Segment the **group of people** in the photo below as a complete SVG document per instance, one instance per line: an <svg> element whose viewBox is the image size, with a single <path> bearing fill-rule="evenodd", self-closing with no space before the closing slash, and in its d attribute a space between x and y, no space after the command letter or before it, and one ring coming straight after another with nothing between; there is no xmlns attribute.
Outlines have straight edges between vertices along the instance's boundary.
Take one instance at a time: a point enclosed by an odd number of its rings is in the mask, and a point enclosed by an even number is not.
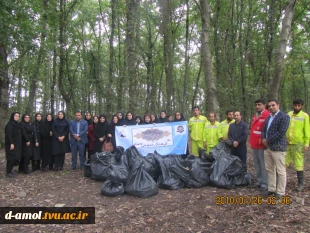
<svg viewBox="0 0 310 233"><path fill-rule="evenodd" d="M55 120L51 114L47 114L42 121L42 113L35 114L35 119L32 123L29 114L23 114L20 122L20 115L17 111L12 113L10 119L5 128L5 146L7 165L6 176L14 178L17 175L12 172L14 166L18 166L18 171L26 174L30 173L29 164L33 165L31 171L40 170L44 172L48 170L60 171L64 169L65 154L71 152L72 156L71 170L76 170L78 161L77 157L79 156L80 168L83 169L87 153L89 158L94 153L102 151L102 147L105 141L111 141L113 148L116 148L115 131L115 126L164 123L175 121L186 121L181 112L176 112L173 119L172 115L167 115L165 111L161 111L159 118L154 114L145 113L143 120L139 115L135 117L132 112L128 111L125 117L121 111L114 115L109 123L105 114L93 117L90 113L86 113L84 119L81 111L76 111L75 116L75 120L67 121L64 111L59 111Z"/></svg>
<svg viewBox="0 0 310 233"><path fill-rule="evenodd" d="M97 152L101 152L105 141L110 140L114 148L116 148L115 133L115 126L163 123L181 121L186 121L181 111L174 114L174 118L161 110L159 118L154 114L145 113L143 120L140 116L135 116L130 110L125 116L121 111L114 115L109 123L105 115L93 116L86 112L84 119L81 111L76 111L75 120L67 121L64 111L59 111L55 120L51 114L47 114L43 121L41 112L35 115L35 120L31 123L30 114L24 114L19 123L20 113L13 112L5 128L5 145L7 164L6 176L11 177L16 177L12 171L14 166L19 166L18 171L26 174L30 174L29 165L31 160L32 171L39 170L45 171L51 169L56 171L63 170L65 157L65 153L72 152L72 159L71 170L77 170L77 154L79 154L80 168L84 167L87 149L89 156ZM274 99L268 101L267 106L264 100L259 99L255 101L256 113L253 117L250 133L250 145L253 150L254 166L256 171L257 187L263 192L265 196L274 195L279 198L285 194L286 182L286 168L293 162L297 174L299 191L304 190L304 152L308 150L310 137L309 115L302 110L304 103L300 98L293 101L293 110L287 114L281 111L278 101ZM200 148L205 149L208 154L220 141L228 141L231 145L231 154L239 157L246 166L247 156L247 148L246 144L249 133L248 125L242 121L242 115L240 111L226 110L226 119L221 122L216 121L216 112L210 112L207 118L201 115L199 107L195 106L192 110L194 116L190 118L188 123L190 134L192 155L198 156Z"/></svg>
<svg viewBox="0 0 310 233"><path fill-rule="evenodd" d="M198 106L192 108L194 116L189 120L189 126L192 149L192 154L198 156L199 148L205 149L208 153L220 142L224 140L231 145L231 154L239 157L242 162L246 165L247 157L247 148L246 144L248 136L250 134L250 145L253 151L253 158L257 181L256 187L260 189L264 197L271 196L276 196L278 199L285 195L286 183L286 168L293 162L297 175L298 185L297 190L301 192L304 188L304 152L308 151L310 141L310 133L309 118L308 114L302 111L304 103L300 98L293 101L293 110L286 114L280 110L280 105L277 100L273 99L267 102L267 107L264 99L257 99L255 103L256 112L251 122L251 129L249 133L248 125L242 121L242 115L240 111L226 110L226 119L221 122L216 121L216 114L210 111L208 119L200 114L200 110Z"/></svg>

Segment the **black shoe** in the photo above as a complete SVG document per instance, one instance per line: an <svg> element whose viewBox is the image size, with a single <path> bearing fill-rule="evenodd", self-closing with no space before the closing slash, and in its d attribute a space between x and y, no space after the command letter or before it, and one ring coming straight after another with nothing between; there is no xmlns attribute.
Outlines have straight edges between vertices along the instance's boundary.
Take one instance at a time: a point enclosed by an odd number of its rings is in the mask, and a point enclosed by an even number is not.
<svg viewBox="0 0 310 233"><path fill-rule="evenodd" d="M59 171L59 169L60 168L56 167L55 166L54 171Z"/></svg>
<svg viewBox="0 0 310 233"><path fill-rule="evenodd" d="M27 170L22 173L26 174L28 174L32 173L28 170Z"/></svg>
<svg viewBox="0 0 310 233"><path fill-rule="evenodd" d="M43 169L40 171L45 172L48 170L46 168L41 168Z"/></svg>
<svg viewBox="0 0 310 233"><path fill-rule="evenodd" d="M277 194L275 192L265 191L266 192L262 192L263 199L264 198L266 198L270 196L274 196Z"/></svg>
<svg viewBox="0 0 310 233"><path fill-rule="evenodd" d="M268 191L268 188L266 187L260 187L259 190L262 191Z"/></svg>
<svg viewBox="0 0 310 233"><path fill-rule="evenodd" d="M12 173L8 173L7 172L6 177L12 178L16 178L16 175L11 172Z"/></svg>
<svg viewBox="0 0 310 233"><path fill-rule="evenodd" d="M49 166L49 170L54 170L53 166Z"/></svg>
<svg viewBox="0 0 310 233"><path fill-rule="evenodd" d="M59 171L63 171L63 167L61 167L60 166Z"/></svg>
<svg viewBox="0 0 310 233"><path fill-rule="evenodd" d="M276 196L276 200L280 200L283 195L281 195L277 193L275 196Z"/></svg>

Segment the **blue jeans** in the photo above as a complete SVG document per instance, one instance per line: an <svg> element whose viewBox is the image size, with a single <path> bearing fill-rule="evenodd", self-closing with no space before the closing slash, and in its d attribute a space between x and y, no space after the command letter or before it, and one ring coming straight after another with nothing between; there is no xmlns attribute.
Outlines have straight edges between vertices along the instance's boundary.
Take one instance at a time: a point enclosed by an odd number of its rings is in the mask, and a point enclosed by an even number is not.
<svg viewBox="0 0 310 233"><path fill-rule="evenodd" d="M85 159L84 155L85 151L85 144L84 144L80 141L75 141L71 146L72 160L72 164L71 168L74 169L78 168L77 167L77 152L79 152L80 164L80 168L84 168L85 163Z"/></svg>

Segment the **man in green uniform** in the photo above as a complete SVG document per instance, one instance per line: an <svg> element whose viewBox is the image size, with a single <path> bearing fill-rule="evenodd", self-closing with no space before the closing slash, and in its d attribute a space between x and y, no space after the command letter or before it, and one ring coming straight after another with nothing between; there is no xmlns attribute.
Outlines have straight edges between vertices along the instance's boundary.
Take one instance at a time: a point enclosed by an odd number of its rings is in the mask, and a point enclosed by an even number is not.
<svg viewBox="0 0 310 233"><path fill-rule="evenodd" d="M209 115L209 121L205 123L204 133L203 136L204 146L206 149L206 153L209 153L219 142L218 132L220 123L215 120L216 116L217 115L213 112L210 112Z"/></svg>
<svg viewBox="0 0 310 233"><path fill-rule="evenodd" d="M190 133L191 142L192 152L193 155L198 156L199 154L199 148L204 148L203 145L203 135L205 123L208 121L207 118L201 115L200 114L200 110L198 106L194 106L192 109L194 116L195 117L190 118L188 125Z"/></svg>
<svg viewBox="0 0 310 233"><path fill-rule="evenodd" d="M234 117L234 112L231 110L227 110L226 113L226 119L220 123L218 132L218 136L220 140L228 140L228 132L229 126L230 124L235 122Z"/></svg>
<svg viewBox="0 0 310 233"><path fill-rule="evenodd" d="M293 100L293 105L294 111L291 111L287 114L290 118L290 124L288 129L286 133L286 137L288 144L286 156L285 161L287 167L293 160L294 164L294 167L297 172L298 184L298 191L301 192L304 188L304 172L303 174L304 166L304 151L308 151L310 134L309 118L308 114L302 111L304 101L300 99Z"/></svg>

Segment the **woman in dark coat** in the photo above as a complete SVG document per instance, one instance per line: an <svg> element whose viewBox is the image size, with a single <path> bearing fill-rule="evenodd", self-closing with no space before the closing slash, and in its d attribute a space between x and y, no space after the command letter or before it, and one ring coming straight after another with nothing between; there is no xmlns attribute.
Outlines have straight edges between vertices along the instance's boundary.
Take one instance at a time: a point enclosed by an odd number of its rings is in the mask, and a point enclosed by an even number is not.
<svg viewBox="0 0 310 233"><path fill-rule="evenodd" d="M136 123L135 118L134 120L134 115L133 113L129 111L130 112L127 112L124 123L124 125L135 125ZM114 116L113 115L112 120L111 124L113 122L113 118Z"/></svg>
<svg viewBox="0 0 310 233"><path fill-rule="evenodd" d="M116 144L115 131L115 127L120 125L118 123L118 119L117 115L114 115L113 114L111 123L108 128L107 137L110 138L113 146L114 150L116 149Z"/></svg>
<svg viewBox="0 0 310 233"><path fill-rule="evenodd" d="M22 159L20 160L19 167L19 172L23 171L26 175L30 173L28 165L33 155L33 151L34 133L32 125L31 127L30 119L30 115L28 114L23 114L22 116L22 120L20 123L21 130L22 134Z"/></svg>
<svg viewBox="0 0 310 233"><path fill-rule="evenodd" d="M58 111L58 116L54 122L52 126L53 139L52 142L52 152L54 160L54 166L55 164L54 170L56 171L63 170L64 163L65 159L65 153L67 153L71 152L68 135L69 137L69 123L66 119L65 117L65 113L62 111Z"/></svg>
<svg viewBox="0 0 310 233"><path fill-rule="evenodd" d="M99 120L98 116L94 116L93 119L92 123L90 126L89 124L88 131L89 146L88 151L88 159L90 159L91 155L95 154L94 153L94 145L95 137L94 130Z"/></svg>
<svg viewBox="0 0 310 233"><path fill-rule="evenodd" d="M119 125L124 125L124 119L125 121L124 117L124 113L122 112L118 112L116 115L118 116L119 120L118 119Z"/></svg>
<svg viewBox="0 0 310 233"><path fill-rule="evenodd" d="M52 135L53 135L52 131L53 117L51 114L47 114L44 121L40 126L41 141L42 161L42 170L44 173L47 169L47 167L48 165L50 170L54 169L53 168L53 164L52 147Z"/></svg>
<svg viewBox="0 0 310 233"><path fill-rule="evenodd" d="M16 176L15 175L12 171L14 166L18 165L18 163L21 157L22 149L22 137L21 130L20 126L18 122L20 115L18 112L13 112L11 115L9 122L6 124L5 129L5 148L7 164L6 175L8 177L14 178Z"/></svg>
<svg viewBox="0 0 310 233"><path fill-rule="evenodd" d="M99 117L99 121L95 127L94 132L95 137L94 146L94 153L99 152L100 154L102 146L106 138L108 127L108 123L105 115L100 115Z"/></svg>
<svg viewBox="0 0 310 233"><path fill-rule="evenodd" d="M32 124L34 134L33 149L32 167L32 171L40 170L41 162L41 139L40 128L42 121L42 114L40 113L36 113L35 116L35 120Z"/></svg>

